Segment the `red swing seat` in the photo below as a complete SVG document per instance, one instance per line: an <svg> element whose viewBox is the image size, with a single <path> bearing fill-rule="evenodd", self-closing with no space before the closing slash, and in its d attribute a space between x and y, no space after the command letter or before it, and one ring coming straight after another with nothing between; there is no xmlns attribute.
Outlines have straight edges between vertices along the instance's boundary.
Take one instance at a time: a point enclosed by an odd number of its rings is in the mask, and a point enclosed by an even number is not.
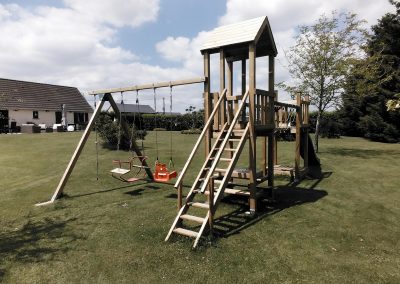
<svg viewBox="0 0 400 284"><path fill-rule="evenodd" d="M156 163L155 170L153 176L154 181L159 182L167 182L172 179L177 177L177 172L175 171L169 171L165 163Z"/></svg>

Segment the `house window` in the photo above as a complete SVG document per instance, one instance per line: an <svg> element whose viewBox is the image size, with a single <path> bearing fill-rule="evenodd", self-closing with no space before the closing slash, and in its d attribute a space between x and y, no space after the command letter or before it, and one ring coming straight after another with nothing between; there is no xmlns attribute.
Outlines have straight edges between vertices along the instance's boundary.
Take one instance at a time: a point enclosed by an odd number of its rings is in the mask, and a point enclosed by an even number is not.
<svg viewBox="0 0 400 284"><path fill-rule="evenodd" d="M83 124L88 122L88 113L81 113L75 112L74 115L74 123L77 124Z"/></svg>
<svg viewBox="0 0 400 284"><path fill-rule="evenodd" d="M39 115L38 111L33 111L33 119L38 119L39 117Z"/></svg>

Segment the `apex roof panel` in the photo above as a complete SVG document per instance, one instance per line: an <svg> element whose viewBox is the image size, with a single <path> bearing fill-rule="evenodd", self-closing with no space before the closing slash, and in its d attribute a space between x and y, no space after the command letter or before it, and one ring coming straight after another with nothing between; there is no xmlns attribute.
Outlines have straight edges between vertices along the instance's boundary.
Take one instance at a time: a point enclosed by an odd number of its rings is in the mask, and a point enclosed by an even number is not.
<svg viewBox="0 0 400 284"><path fill-rule="evenodd" d="M270 50L272 55L276 56L277 52L274 40L267 16L256 18L236 23L215 28L211 33L207 40L201 48L202 53L207 50L212 53L216 52L223 47L236 48L236 46L241 46L245 43L256 42L254 43L264 45L265 48ZM262 42L257 42L261 39Z"/></svg>

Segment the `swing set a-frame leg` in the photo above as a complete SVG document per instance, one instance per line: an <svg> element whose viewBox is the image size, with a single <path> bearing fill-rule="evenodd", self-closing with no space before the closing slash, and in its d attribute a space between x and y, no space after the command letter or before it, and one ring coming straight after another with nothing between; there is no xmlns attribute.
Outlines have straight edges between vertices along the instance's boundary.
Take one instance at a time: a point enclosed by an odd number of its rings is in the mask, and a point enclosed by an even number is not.
<svg viewBox="0 0 400 284"><path fill-rule="evenodd" d="M106 101L108 101L113 109L116 115L116 117L120 117L118 108L111 94L106 93L96 108L75 150L65 171L51 199L48 201L41 203L37 203L36 206L48 205L54 202L54 201L62 196L64 188L72 172L87 141L97 118L100 113L103 106ZM133 148L138 156L142 156L140 151L134 140L133 142ZM124 120L120 122L125 132L128 133L128 128ZM150 179L154 179L151 171L150 168L145 170ZM147 166L146 162L143 161L144 166Z"/></svg>

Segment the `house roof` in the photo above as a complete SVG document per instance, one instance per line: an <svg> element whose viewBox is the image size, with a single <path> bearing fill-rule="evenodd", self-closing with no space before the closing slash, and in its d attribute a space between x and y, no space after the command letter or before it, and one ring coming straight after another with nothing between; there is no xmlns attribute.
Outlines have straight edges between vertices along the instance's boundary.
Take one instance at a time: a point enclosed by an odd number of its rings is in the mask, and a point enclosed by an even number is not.
<svg viewBox="0 0 400 284"><path fill-rule="evenodd" d="M0 109L15 109L40 110L59 111L61 104L66 104L67 111L86 112L93 112L93 109L82 95L77 88L71 87L39 83L15 80L0 78Z"/></svg>
<svg viewBox="0 0 400 284"><path fill-rule="evenodd" d="M248 52L248 44L253 41L257 46L256 53L257 57L261 56L270 55L277 56L277 50L267 16L262 17L256 18L236 23L215 28L211 33L207 40L201 48L201 52L203 53L207 51L211 53L217 53L222 48L224 49L228 56L247 56Z"/></svg>
<svg viewBox="0 0 400 284"><path fill-rule="evenodd" d="M126 104L119 104L117 103L116 105L121 113L134 113L151 114L155 113L154 109L148 105Z"/></svg>

